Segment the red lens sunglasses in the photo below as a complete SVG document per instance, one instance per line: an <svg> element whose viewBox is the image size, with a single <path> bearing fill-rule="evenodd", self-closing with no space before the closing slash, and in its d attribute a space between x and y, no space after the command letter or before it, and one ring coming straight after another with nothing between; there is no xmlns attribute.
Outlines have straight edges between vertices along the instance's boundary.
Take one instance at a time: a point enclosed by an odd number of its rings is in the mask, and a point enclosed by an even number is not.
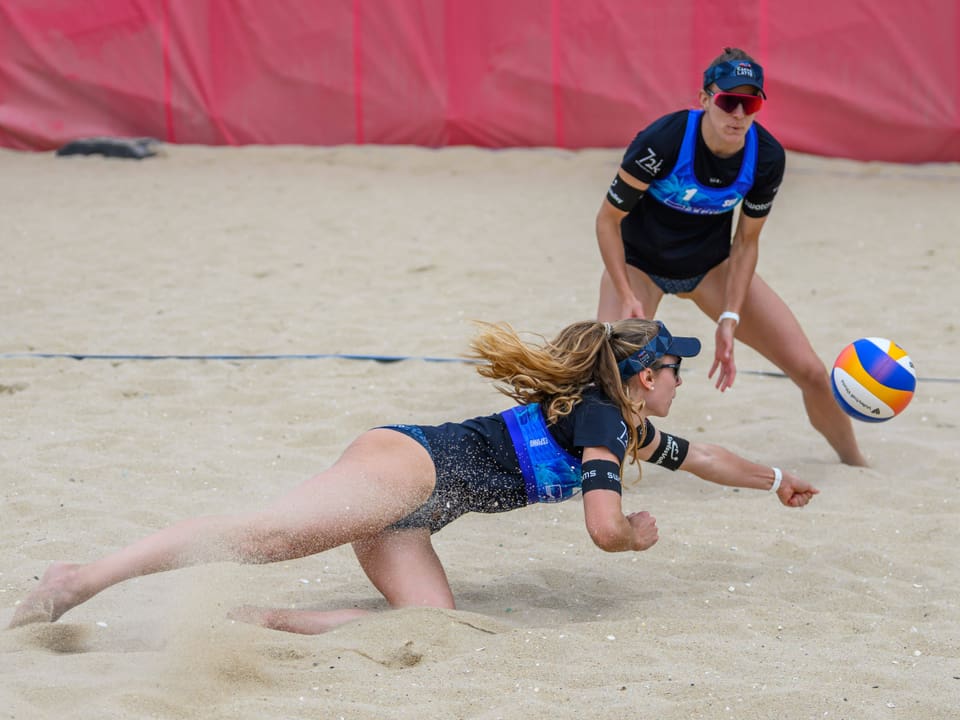
<svg viewBox="0 0 960 720"><path fill-rule="evenodd" d="M758 95L723 92L712 92L708 90L707 94L712 97L715 105L725 112L732 114L740 104L742 105L744 114L749 115L757 113L761 108L763 104L763 98Z"/></svg>

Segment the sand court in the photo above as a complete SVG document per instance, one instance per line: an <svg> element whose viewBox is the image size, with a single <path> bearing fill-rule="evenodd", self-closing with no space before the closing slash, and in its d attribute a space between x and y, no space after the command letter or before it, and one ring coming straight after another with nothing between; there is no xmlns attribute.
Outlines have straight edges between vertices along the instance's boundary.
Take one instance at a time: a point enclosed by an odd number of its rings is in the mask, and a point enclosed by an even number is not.
<svg viewBox="0 0 960 720"><path fill-rule="evenodd" d="M109 589L55 623L0 632L0 704L11 717L118 717L573 718L600 711L608 718L955 718L960 704L960 443L960 329L956 315L959 166L857 163L790 153L785 182L763 234L758 272L788 301L825 363L858 336L889 336L911 353L921 381L904 415L884 424L856 426L870 469L844 467L807 423L796 388L762 358L739 345L737 385L721 396L708 379L714 327L690 302L665 298L659 313L674 332L701 336L706 352L688 364L671 416L657 426L798 472L822 490L808 508L792 512L765 494L727 489L649 466L623 499L627 510L647 509L658 518L661 541L646 553L606 555L592 546L578 501L460 519L433 538L459 605L458 611L408 610L372 616L318 637L300 637L234 623L225 614L235 604L383 609L347 547L295 562L253 567L222 564L137 579ZM549 335L573 320L594 317L601 264L593 233L594 216L621 152L407 147L171 147L141 162L0 152L4 225L0 349L0 625L52 560L87 561L188 516L255 508L329 465L356 434L384 422L434 423L494 412L510 405L460 358L479 318ZM304 355L358 355L410 357L399 363ZM70 355L125 356L77 360Z"/></svg>

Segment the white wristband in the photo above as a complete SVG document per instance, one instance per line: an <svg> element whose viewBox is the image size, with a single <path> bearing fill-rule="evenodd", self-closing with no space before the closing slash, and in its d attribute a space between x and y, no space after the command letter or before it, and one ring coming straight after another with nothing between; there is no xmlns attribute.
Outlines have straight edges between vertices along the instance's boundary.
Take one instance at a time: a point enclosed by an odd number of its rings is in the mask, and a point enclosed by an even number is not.
<svg viewBox="0 0 960 720"><path fill-rule="evenodd" d="M730 311L725 311L720 314L717 322L719 323L726 319L732 319L737 326L740 321L740 316L738 313Z"/></svg>
<svg viewBox="0 0 960 720"><path fill-rule="evenodd" d="M777 467L773 467L774 477L774 481L772 485L769 490L771 492L776 493L780 487L782 482L783 477L781 469Z"/></svg>

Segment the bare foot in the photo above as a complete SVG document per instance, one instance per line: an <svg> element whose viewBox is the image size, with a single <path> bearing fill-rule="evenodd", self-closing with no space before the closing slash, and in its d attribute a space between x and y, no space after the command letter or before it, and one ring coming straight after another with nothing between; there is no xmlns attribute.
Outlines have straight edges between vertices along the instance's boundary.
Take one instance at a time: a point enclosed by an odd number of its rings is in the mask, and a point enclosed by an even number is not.
<svg viewBox="0 0 960 720"><path fill-rule="evenodd" d="M75 574L80 565L58 562L50 565L42 577L38 586L18 605L8 626L12 628L32 623L53 622L69 610L86 599L76 591Z"/></svg>
<svg viewBox="0 0 960 720"><path fill-rule="evenodd" d="M848 456L841 455L841 462L848 465L856 467L869 467L869 463L863 454L858 450Z"/></svg>
<svg viewBox="0 0 960 720"><path fill-rule="evenodd" d="M324 611L294 610L289 609L269 608L245 605L235 608L227 614L230 619L271 629L302 634L321 634L333 628L369 614L369 610L351 609Z"/></svg>

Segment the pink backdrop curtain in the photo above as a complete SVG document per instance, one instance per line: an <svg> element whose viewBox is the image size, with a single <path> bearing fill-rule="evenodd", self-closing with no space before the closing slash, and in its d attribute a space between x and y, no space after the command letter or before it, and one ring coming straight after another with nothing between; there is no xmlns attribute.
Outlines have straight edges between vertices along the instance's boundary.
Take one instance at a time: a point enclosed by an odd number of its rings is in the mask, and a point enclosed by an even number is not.
<svg viewBox="0 0 960 720"><path fill-rule="evenodd" d="M745 48L766 67L769 101L759 118L789 149L829 156L914 163L960 161L960 2L956 0L873 1L678 0L674 2L607 0L283 0L0 0L0 146L46 151L74 138L99 135L150 136L169 142L207 144L383 144L593 147L625 147L636 131L661 114L693 103L703 68L726 44Z"/></svg>

